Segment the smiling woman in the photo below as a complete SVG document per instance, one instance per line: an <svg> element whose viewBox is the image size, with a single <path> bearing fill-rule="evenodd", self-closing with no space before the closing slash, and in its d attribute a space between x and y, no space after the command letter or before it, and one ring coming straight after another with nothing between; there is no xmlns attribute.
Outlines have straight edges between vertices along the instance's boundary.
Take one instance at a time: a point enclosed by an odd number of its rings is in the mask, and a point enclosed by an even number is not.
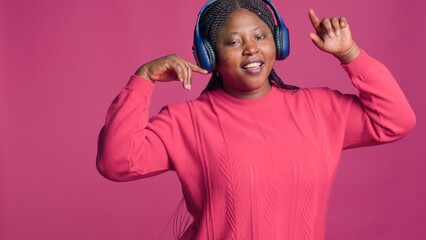
<svg viewBox="0 0 426 240"><path fill-rule="evenodd" d="M269 1L247 0L219 0L208 2L201 10L194 37L195 55L198 66L174 54L168 55L144 64L139 68L109 108L106 122L100 134L97 163L100 173L112 181L127 181L153 176L169 170L176 171L181 183L187 209L194 221L178 239L324 239L327 203L342 150L349 148L373 145L395 141L407 135L416 123L415 116L403 93L389 70L358 47L352 38L348 22L344 17L319 19L312 9L308 13L315 31L310 38L319 49L337 58L358 90L359 96L342 93L325 88L297 88L284 84L273 69L275 60L284 59L282 46L290 46L275 8ZM157 115L148 120L148 110L154 86L157 82L180 81L185 88L190 90L193 72L203 74L212 73L211 80L204 91L197 99L166 107ZM275 26L269 7L273 9L277 22ZM200 54L200 42L206 47Z"/></svg>

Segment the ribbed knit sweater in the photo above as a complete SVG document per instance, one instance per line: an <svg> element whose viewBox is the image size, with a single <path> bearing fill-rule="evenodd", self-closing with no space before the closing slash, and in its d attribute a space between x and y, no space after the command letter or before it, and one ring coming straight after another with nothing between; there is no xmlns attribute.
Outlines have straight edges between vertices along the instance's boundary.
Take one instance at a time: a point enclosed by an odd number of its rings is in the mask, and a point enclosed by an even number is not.
<svg viewBox="0 0 426 240"><path fill-rule="evenodd" d="M155 175L168 170L175 170L179 179L188 210L193 217L193 222L181 239L241 239L324 240L327 203L342 149L370 145L394 141L406 135L415 125L415 116L398 84L386 67L362 51L360 56L349 65L343 65L354 85L359 91L359 96L342 93L325 88L286 90L273 87L267 95L259 99L245 100L235 98L227 94L220 88L200 95L197 99L166 107L158 114L148 120L148 111L154 84L134 75L109 108L105 125L100 134L97 164L99 171L107 178L116 181L127 181Z"/></svg>

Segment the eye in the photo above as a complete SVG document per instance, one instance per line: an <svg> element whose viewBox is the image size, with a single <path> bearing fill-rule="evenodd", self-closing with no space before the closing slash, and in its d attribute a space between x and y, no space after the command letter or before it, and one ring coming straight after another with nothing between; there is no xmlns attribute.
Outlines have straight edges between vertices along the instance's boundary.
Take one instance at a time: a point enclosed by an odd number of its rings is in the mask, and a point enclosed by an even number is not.
<svg viewBox="0 0 426 240"><path fill-rule="evenodd" d="M265 38L265 36L261 34L259 34L255 36L256 41L257 40L261 40Z"/></svg>
<svg viewBox="0 0 426 240"><path fill-rule="evenodd" d="M240 44L242 42L239 40L231 40L227 42L227 45L232 46L236 46Z"/></svg>

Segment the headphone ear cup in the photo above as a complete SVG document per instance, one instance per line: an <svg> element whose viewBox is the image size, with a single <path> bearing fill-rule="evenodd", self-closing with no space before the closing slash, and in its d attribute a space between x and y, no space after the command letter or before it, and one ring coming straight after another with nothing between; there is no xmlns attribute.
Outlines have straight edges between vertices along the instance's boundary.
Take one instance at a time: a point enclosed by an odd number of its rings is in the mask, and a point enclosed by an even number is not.
<svg viewBox="0 0 426 240"><path fill-rule="evenodd" d="M283 44L282 36L280 28L277 26L275 26L274 29L274 39L276 47L276 59L279 60L281 59Z"/></svg>
<svg viewBox="0 0 426 240"><path fill-rule="evenodd" d="M214 71L216 67L216 62L214 50L210 43L210 42L205 39L203 39L202 38L205 49L206 57L209 60L205 61L209 63L209 64L208 68L204 68L209 71L209 73Z"/></svg>
<svg viewBox="0 0 426 240"><path fill-rule="evenodd" d="M290 51L289 42L289 36L288 29L286 28L282 28L278 26L274 26L274 37L276 48L276 60L283 60L289 56L289 49Z"/></svg>
<svg viewBox="0 0 426 240"><path fill-rule="evenodd" d="M206 70L210 73L214 71L215 65L215 57L213 49L208 41L202 38L196 37L194 39L193 54L196 61L197 65Z"/></svg>

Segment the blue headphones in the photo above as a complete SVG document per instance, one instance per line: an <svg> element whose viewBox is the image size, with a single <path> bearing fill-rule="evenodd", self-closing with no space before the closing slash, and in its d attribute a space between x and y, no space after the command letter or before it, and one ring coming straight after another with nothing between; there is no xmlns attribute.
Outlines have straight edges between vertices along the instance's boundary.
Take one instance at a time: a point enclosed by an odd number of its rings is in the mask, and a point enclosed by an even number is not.
<svg viewBox="0 0 426 240"><path fill-rule="evenodd" d="M199 28L199 24L200 16L209 5L217 0L208 0L208 2L203 6L198 14L194 34L193 52L197 65L206 70L210 73L214 71L216 64L214 52L213 47L208 41L200 36ZM261 0L266 4L273 10L274 14L277 24L274 28L274 39L276 47L276 60L283 60L288 57L290 51L289 38L289 31L277 10L270 0Z"/></svg>

